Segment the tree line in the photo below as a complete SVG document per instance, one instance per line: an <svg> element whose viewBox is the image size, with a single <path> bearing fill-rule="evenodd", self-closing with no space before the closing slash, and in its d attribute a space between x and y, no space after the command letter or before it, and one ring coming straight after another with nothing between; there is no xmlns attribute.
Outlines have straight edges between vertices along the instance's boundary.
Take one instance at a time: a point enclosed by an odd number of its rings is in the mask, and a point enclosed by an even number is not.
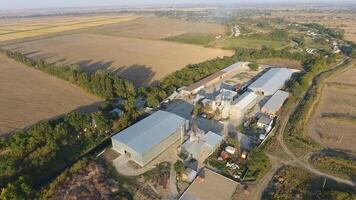
<svg viewBox="0 0 356 200"><path fill-rule="evenodd" d="M103 98L110 99L116 97L127 98L130 96L136 96L135 86L129 81L120 78L108 72L101 70L97 70L94 74L89 74L83 70L77 65L68 66L56 63L57 64L52 64L48 63L41 59L33 59L29 58L25 55L19 52L6 51L7 56L12 58L29 66L37 69L64 80L76 85L84 89L90 93Z"/></svg>

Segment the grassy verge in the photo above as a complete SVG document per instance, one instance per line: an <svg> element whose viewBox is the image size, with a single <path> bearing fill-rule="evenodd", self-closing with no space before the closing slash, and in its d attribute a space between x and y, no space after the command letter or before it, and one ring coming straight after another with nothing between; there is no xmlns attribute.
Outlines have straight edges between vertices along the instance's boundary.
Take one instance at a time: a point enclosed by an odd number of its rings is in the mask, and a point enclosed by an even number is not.
<svg viewBox="0 0 356 200"><path fill-rule="evenodd" d="M316 167L318 169L327 173L333 174L333 175L352 180L356 180L356 158L352 156L345 153L333 151L331 152L326 152L328 153L313 156L310 161L312 165Z"/></svg>
<svg viewBox="0 0 356 200"><path fill-rule="evenodd" d="M304 154L308 152L319 150L321 149L320 145L316 143L309 138L307 134L307 126L319 102L324 84L327 79L338 74L342 72L350 66L349 62L334 68L325 70L315 77L312 84L294 113L292 114L288 123L285 130L285 137L287 144L295 154L299 156ZM299 97L292 96L287 104L287 106L293 105L297 102Z"/></svg>
<svg viewBox="0 0 356 200"><path fill-rule="evenodd" d="M308 172L296 167L285 166L278 170L271 181L266 189L263 194L262 199L317 199L356 199L356 189L346 185L340 184L331 180L316 176Z"/></svg>
<svg viewBox="0 0 356 200"><path fill-rule="evenodd" d="M248 179L254 178L257 180L261 179L265 174L267 174L271 167L271 164L269 159L262 149L254 149L250 154L248 158L247 163L248 170L245 178Z"/></svg>

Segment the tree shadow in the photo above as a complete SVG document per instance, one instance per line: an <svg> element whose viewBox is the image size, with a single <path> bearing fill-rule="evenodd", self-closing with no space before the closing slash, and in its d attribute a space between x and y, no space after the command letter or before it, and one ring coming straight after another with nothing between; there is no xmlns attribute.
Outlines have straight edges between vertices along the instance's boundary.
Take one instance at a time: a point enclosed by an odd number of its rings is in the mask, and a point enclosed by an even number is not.
<svg viewBox="0 0 356 200"><path fill-rule="evenodd" d="M140 65L136 64L128 66L115 67L114 65L114 61L102 61L86 60L82 60L75 63L79 65L81 69L89 73L94 73L98 70L102 70L107 71L122 78L133 82L136 87L145 86L149 86L152 82L153 77L155 76L155 72L152 71L152 68L148 67L144 65Z"/></svg>
<svg viewBox="0 0 356 200"><path fill-rule="evenodd" d="M136 87L144 86L148 86L152 83L153 77L157 74L153 71L151 67L147 67L146 65L142 65L134 64L135 65L125 66L111 70L112 73L118 75L123 78L132 81Z"/></svg>

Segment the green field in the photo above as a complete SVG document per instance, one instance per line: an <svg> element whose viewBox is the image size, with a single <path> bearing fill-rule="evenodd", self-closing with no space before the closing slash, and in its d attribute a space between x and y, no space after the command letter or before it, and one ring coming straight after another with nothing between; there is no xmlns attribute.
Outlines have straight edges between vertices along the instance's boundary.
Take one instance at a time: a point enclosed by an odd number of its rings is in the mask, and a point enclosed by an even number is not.
<svg viewBox="0 0 356 200"><path fill-rule="evenodd" d="M211 46L219 48L228 49L232 49L240 47L243 48L260 48L264 46L270 47L276 49L280 49L289 45L289 42L285 40L278 40L267 37L261 36L250 36L252 37L247 37L229 38L222 40L217 41L212 44Z"/></svg>
<svg viewBox="0 0 356 200"><path fill-rule="evenodd" d="M268 36L270 35L263 34L248 36L243 36L232 38L228 38L216 39L214 35L210 34L180 34L182 35L173 36L162 39L168 41L200 45L211 47L224 49L247 48L256 48L258 49L264 46L270 47L276 49L280 49L285 47L289 45L288 40L284 38L280 39L275 38Z"/></svg>
<svg viewBox="0 0 356 200"><path fill-rule="evenodd" d="M163 40L168 41L178 42L183 43L194 44L206 46L209 46L209 43L213 42L215 40L215 36L212 34L200 34L197 33L193 34L183 34L175 36L168 37L163 39Z"/></svg>

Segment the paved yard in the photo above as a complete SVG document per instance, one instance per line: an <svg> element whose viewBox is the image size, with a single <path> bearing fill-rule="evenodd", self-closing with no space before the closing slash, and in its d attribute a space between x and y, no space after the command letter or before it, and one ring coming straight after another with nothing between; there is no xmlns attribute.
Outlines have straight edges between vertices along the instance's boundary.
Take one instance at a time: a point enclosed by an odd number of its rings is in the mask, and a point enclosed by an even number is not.
<svg viewBox="0 0 356 200"><path fill-rule="evenodd" d="M117 171L121 174L129 176L136 176L142 174L147 171L154 168L156 165L160 163L165 161L170 162L173 164L178 160L178 155L179 153L178 148L180 144L180 140L178 141L163 152L160 155L143 167L139 167L139 166L134 164L130 161L129 163L129 159L124 155L120 156L113 161L113 163Z"/></svg>

